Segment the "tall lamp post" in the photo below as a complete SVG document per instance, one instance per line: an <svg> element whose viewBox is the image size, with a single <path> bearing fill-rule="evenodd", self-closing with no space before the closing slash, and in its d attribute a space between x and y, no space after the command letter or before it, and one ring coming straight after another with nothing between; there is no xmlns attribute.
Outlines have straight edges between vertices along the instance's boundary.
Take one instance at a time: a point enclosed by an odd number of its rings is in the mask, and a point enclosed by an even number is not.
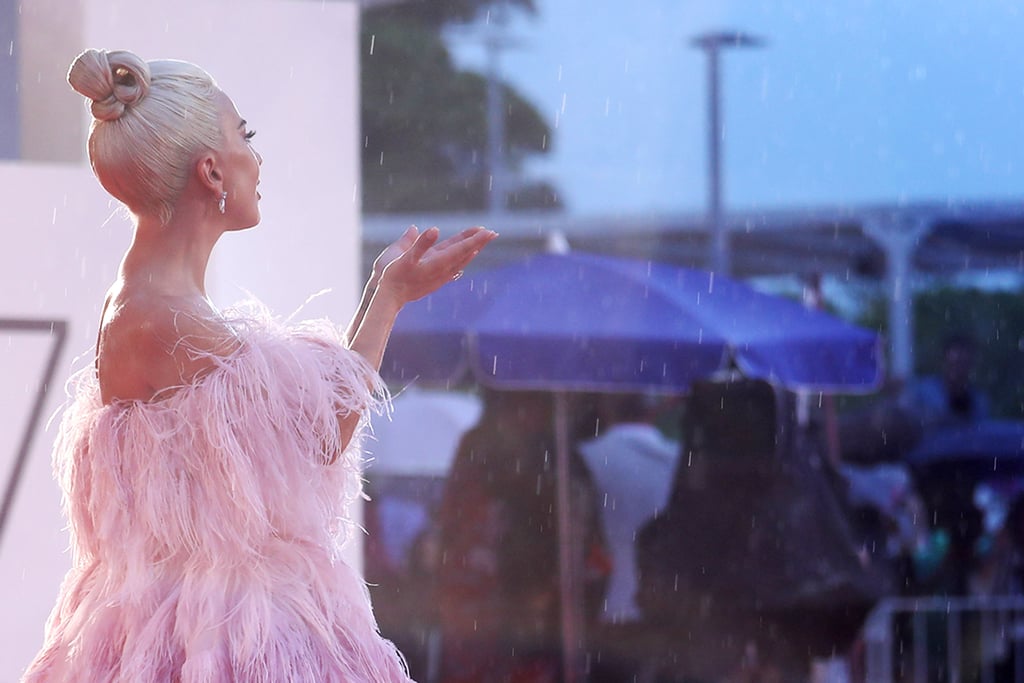
<svg viewBox="0 0 1024 683"><path fill-rule="evenodd" d="M723 134L721 119L720 54L723 47L758 47L764 44L763 39L738 31L716 31L697 35L690 44L706 52L707 58L708 116L708 221L712 236L712 267L714 271L727 276L731 268L728 236L722 220L721 199L721 145Z"/></svg>
<svg viewBox="0 0 1024 683"><path fill-rule="evenodd" d="M500 2L488 16L487 27L484 42L487 58L487 81L486 100L487 132L486 161L489 178L489 186L486 192L488 212L492 214L504 212L507 199L508 181L505 161L507 144L505 119L506 108L501 70L501 52L513 44L507 35L507 7L505 2Z"/></svg>
<svg viewBox="0 0 1024 683"><path fill-rule="evenodd" d="M497 0L492 8L487 11L479 38L484 50L485 61L484 72L486 82L485 107L486 138L483 153L485 210L491 215L505 212L509 187L512 185L507 162L508 153L506 127L507 108L502 70L502 57L505 51L520 44L519 40L509 35L509 13L508 0ZM409 0L361 0L364 6L370 3L377 5L399 4ZM462 31L455 30L450 34L451 38L466 37Z"/></svg>

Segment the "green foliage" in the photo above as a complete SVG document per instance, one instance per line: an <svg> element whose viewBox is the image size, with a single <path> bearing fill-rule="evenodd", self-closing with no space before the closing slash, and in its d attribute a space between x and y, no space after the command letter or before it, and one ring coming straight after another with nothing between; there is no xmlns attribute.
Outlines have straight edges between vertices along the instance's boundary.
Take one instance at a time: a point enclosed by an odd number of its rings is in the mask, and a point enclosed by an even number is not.
<svg viewBox="0 0 1024 683"><path fill-rule="evenodd" d="M486 98L487 82L480 74L456 69L439 31L446 22L467 20L486 10L494 2L462 0L458 2L415 2L364 12L361 36L363 205L368 212L483 209L486 205L489 180L485 164L487 139ZM505 86L506 167L513 175L529 156L550 150L551 129L534 107L514 90ZM513 208L558 206L557 193L545 184L515 186L507 204ZM525 0L518 5L531 10L533 4Z"/></svg>
<svg viewBox="0 0 1024 683"><path fill-rule="evenodd" d="M499 8L503 5L508 8L535 12L534 0L410 0L406 2L396 2L365 11L364 17L371 20L407 20L429 27L438 28L447 24L471 22L484 16L488 12Z"/></svg>

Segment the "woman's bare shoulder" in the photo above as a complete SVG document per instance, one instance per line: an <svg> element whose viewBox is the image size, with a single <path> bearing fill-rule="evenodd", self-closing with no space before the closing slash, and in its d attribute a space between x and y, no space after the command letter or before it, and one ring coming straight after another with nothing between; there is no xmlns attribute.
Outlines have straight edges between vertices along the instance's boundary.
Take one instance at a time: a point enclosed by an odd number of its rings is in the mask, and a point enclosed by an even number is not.
<svg viewBox="0 0 1024 683"><path fill-rule="evenodd" d="M238 349L239 341L232 330L205 300L195 297L173 296L143 289L114 289L108 296L101 326L97 351L97 365L104 402L120 399L129 400L151 400L167 390L194 382L216 365L218 357L226 356Z"/></svg>

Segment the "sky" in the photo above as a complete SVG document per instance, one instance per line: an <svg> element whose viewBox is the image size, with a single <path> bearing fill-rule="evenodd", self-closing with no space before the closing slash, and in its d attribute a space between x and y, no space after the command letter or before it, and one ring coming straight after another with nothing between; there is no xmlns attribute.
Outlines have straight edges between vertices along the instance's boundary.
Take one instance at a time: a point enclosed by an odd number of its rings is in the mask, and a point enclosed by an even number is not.
<svg viewBox="0 0 1024 683"><path fill-rule="evenodd" d="M537 15L515 14L507 30L517 44L502 54L502 75L533 102L555 130L551 154L527 167L529 177L555 183L569 211L577 214L700 211L707 203L707 88L705 55L690 45L691 37L709 30L740 30L763 38L763 48L725 50L722 61L723 137L723 200L728 210L891 202L981 200L1015 201L1024 193L1024 3L999 0L646 0L596 3L591 0L536 0ZM462 30L449 39L459 65L483 71L485 55L472 30Z"/></svg>

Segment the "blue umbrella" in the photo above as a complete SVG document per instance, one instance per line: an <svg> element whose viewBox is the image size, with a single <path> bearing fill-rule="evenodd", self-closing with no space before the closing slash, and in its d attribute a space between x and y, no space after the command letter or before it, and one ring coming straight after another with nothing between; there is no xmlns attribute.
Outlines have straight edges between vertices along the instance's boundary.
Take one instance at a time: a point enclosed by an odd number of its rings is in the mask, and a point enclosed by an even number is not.
<svg viewBox="0 0 1024 683"><path fill-rule="evenodd" d="M393 381L452 385L471 375L480 383L500 389L554 390L560 537L570 539L568 515L568 414L564 391L685 391L693 380L736 368L749 377L766 379L792 389L864 391L877 387L881 377L881 352L877 335L790 300L760 293L745 285L714 274L657 263L581 253L537 255L511 265L472 274L405 308L397 319L382 366L383 376ZM577 643L578 614L568 541L560 544L563 634L567 681L574 679L570 644Z"/></svg>
<svg viewBox="0 0 1024 683"><path fill-rule="evenodd" d="M470 275L405 308L398 318L382 367L386 377L397 380L417 379L430 383L455 383L471 372L480 383L499 388L580 391L685 391L693 381L734 367L750 378L761 378L790 388L820 391L868 391L878 386L882 372L878 335L785 298L761 293L741 283L715 274L658 263L579 253L535 255L521 262Z"/></svg>

